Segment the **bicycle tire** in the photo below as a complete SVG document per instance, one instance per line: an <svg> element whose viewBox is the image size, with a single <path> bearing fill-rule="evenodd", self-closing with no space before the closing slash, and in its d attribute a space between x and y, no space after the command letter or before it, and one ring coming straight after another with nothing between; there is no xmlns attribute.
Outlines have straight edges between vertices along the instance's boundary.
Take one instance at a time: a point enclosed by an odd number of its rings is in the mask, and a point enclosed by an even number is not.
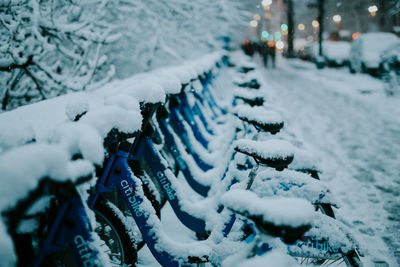
<svg viewBox="0 0 400 267"><path fill-rule="evenodd" d="M320 259L316 258L298 257L294 257L297 258L300 265L305 265L310 266L308 265L316 266L323 265L332 266L337 266L358 267L362 267L363 265L359 257L357 252L354 250L352 250L347 253L342 256L342 257L335 259Z"/></svg>
<svg viewBox="0 0 400 267"><path fill-rule="evenodd" d="M94 206L93 210L96 216L96 220L100 225L95 229L100 238L104 241L111 251L109 255L111 261L116 261L112 257L120 255L120 259L117 256L118 266L136 266L137 258L137 245L129 233L131 231L125 225L122 219L118 214L117 207L107 200L102 197L99 197Z"/></svg>

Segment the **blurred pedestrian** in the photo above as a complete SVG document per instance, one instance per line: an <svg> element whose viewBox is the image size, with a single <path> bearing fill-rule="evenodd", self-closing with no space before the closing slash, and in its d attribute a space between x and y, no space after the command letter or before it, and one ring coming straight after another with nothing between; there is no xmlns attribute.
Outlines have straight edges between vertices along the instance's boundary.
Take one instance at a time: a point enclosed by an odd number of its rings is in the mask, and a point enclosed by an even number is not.
<svg viewBox="0 0 400 267"><path fill-rule="evenodd" d="M250 56L252 55L251 52L250 44L250 40L246 39L244 39L242 43L242 46L241 47L243 51L245 54Z"/></svg>
<svg viewBox="0 0 400 267"><path fill-rule="evenodd" d="M247 39L244 39L242 43L242 49L246 55L251 56L253 56L255 51L257 48L257 44Z"/></svg>
<svg viewBox="0 0 400 267"><path fill-rule="evenodd" d="M259 52L262 57L263 63L265 68L266 67L268 66L268 59L269 49L267 43L268 42L261 42L259 49Z"/></svg>
<svg viewBox="0 0 400 267"><path fill-rule="evenodd" d="M270 41L269 43L268 41L268 47L269 55L271 58L272 68L275 68L276 54L276 43L274 41Z"/></svg>

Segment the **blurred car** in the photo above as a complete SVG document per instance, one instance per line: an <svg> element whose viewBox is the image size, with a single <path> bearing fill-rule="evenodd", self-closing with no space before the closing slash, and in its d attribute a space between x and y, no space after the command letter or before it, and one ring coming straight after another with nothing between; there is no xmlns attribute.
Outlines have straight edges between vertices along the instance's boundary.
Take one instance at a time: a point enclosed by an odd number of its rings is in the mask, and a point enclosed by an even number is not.
<svg viewBox="0 0 400 267"><path fill-rule="evenodd" d="M340 66L344 66L348 62L350 53L351 45L349 42L343 41L324 41L323 44L323 52L325 61L328 66L336 67Z"/></svg>
<svg viewBox="0 0 400 267"><path fill-rule="evenodd" d="M353 41L350 52L349 61L349 69L351 73L359 72L363 72L372 74L377 75L380 62L380 56L382 52L392 45L399 43L399 39L395 34L389 33L379 32L381 33L364 33L360 35L357 39Z"/></svg>
<svg viewBox="0 0 400 267"><path fill-rule="evenodd" d="M380 56L381 62L380 60L379 71L378 73L384 82L384 88L387 95L396 95L400 94L400 43L397 43L388 47Z"/></svg>
<svg viewBox="0 0 400 267"><path fill-rule="evenodd" d="M296 54L296 57L305 60L310 60L310 56L305 52L305 48L309 43L306 39L300 38L296 38L294 41L294 50Z"/></svg>
<svg viewBox="0 0 400 267"><path fill-rule="evenodd" d="M296 56L301 59L304 60L308 61L312 61L314 57L314 53L313 48L314 50L314 44L312 43L306 43L303 45L299 46L298 50L297 48L296 51Z"/></svg>

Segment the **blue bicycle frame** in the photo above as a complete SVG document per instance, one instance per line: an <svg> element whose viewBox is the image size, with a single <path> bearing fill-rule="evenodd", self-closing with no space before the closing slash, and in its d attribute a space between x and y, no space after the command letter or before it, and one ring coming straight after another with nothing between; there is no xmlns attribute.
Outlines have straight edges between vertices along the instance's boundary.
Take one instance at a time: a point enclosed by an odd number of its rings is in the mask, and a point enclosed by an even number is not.
<svg viewBox="0 0 400 267"><path fill-rule="evenodd" d="M69 246L73 251L76 264L81 267L92 266L99 266L98 257L99 251L94 251L92 246L88 244L93 241L88 219L82 201L78 195L70 199L63 201L58 210L58 212L52 224L51 224L45 239L40 241L40 253L29 266L39 267L47 254L57 252L61 252Z"/></svg>
<svg viewBox="0 0 400 267"><path fill-rule="evenodd" d="M188 133L184 126L182 121L183 119L178 109L179 108L171 108L170 118L170 122L175 128L178 134L182 139L187 147L189 151L196 163L203 171L207 171L213 168L213 167L203 161L190 144L191 144L190 139L189 141Z"/></svg>
<svg viewBox="0 0 400 267"><path fill-rule="evenodd" d="M191 187L199 194L204 197L207 196L211 186L200 184L193 176L188 167L186 163L182 158L178 150L177 145L171 132L169 131L167 121L163 119L158 120L159 126L164 138L166 144L168 149L171 153L177 163L185 178Z"/></svg>

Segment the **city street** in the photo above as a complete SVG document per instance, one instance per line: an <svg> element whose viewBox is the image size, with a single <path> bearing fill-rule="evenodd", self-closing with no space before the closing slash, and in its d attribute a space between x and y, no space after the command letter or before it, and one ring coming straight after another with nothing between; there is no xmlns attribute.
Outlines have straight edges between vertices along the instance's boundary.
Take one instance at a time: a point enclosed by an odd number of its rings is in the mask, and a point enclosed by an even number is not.
<svg viewBox="0 0 400 267"><path fill-rule="evenodd" d="M296 60L290 61L281 59L276 69L268 69L264 71L268 86L275 96L277 102L286 112L287 127L296 129L296 134L300 136L318 158L318 162L322 171L321 180L328 181L343 206L337 211L339 219L352 228L362 247L366 249L365 266L387 266L377 264L385 261L392 267L400 263L400 195L400 113L399 98L388 97L384 95L381 81L364 74L350 75L347 69L329 69L317 70L313 64Z"/></svg>

